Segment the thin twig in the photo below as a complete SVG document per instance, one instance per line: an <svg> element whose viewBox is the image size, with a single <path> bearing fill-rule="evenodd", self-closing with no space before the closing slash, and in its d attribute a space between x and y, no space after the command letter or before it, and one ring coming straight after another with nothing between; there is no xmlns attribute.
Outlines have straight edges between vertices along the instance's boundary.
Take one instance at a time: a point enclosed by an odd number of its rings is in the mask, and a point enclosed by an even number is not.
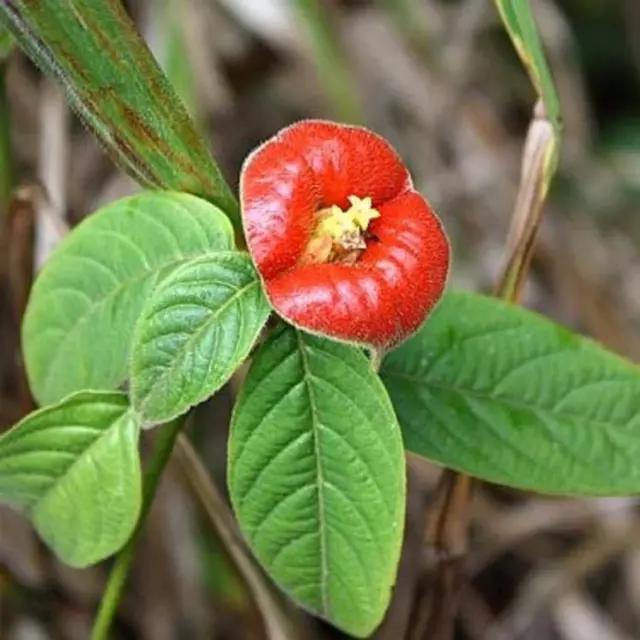
<svg viewBox="0 0 640 640"><path fill-rule="evenodd" d="M55 247L64 235L65 226L67 169L68 165L68 135L69 111L64 96L53 80L46 78L43 82L40 112L40 143L38 172L40 180L47 194L47 198L38 209L36 221L35 248L34 259L36 272L40 269Z"/></svg>
<svg viewBox="0 0 640 640"><path fill-rule="evenodd" d="M159 482L171 455L175 441L183 425L183 420L179 419L173 422L160 427L152 458L145 473L143 488L143 503L138 523L134 532L125 546L119 553L110 575L91 634L91 640L107 640L113 620L123 595L126 582L132 562L137 541L146 521L146 517L155 497Z"/></svg>
<svg viewBox="0 0 640 640"><path fill-rule="evenodd" d="M453 636L453 628L458 599L463 583L464 558L467 550L467 533L469 521L469 507L472 485L471 478L449 470L444 470L437 487L428 520L426 541L433 570L432 588L427 597L428 606L421 605L415 617L416 622L410 637L414 640L425 638L432 640L446 640Z"/></svg>
<svg viewBox="0 0 640 640"><path fill-rule="evenodd" d="M553 127L547 117L543 102L539 100L535 107L532 121L529 128L523 154L520 184L507 244L508 257L495 290L495 295L510 302L515 302L519 299L532 254L534 245L541 219L543 202L546 195L544 180L545 165L554 137Z"/></svg>
<svg viewBox="0 0 640 640"><path fill-rule="evenodd" d="M263 618L269 640L300 640L300 633L294 628L295 624L290 613L286 610L280 597L270 585L253 560L248 554L229 508L225 502L187 437L182 434L178 438L175 451L178 464L190 489L197 498L208 519L241 577L252 594L256 604Z"/></svg>
<svg viewBox="0 0 640 640"><path fill-rule="evenodd" d="M612 534L608 531L594 538L590 538L580 546L574 549L569 557L549 563L535 571L533 575L528 577L526 582L514 600L502 615L498 626L502 631L506 630L511 638L523 636L536 617L537 613L568 593L589 575L636 544L640 536L640 523L635 521ZM498 638L493 628L486 633L486 640L493 640Z"/></svg>
<svg viewBox="0 0 640 640"><path fill-rule="evenodd" d="M436 492L427 533L427 544L435 559L434 580L428 611L423 623L418 625L416 638L447 640L452 638L459 591L462 584L468 534L470 501L473 493L473 480L467 476L450 470L444 470ZM520 183L507 244L508 257L495 289L495 295L510 302L516 302L520 296L530 262L542 212L542 207L546 193L544 174L550 148L554 143L554 134L552 126L546 116L544 105L540 99L535 107L524 148Z"/></svg>

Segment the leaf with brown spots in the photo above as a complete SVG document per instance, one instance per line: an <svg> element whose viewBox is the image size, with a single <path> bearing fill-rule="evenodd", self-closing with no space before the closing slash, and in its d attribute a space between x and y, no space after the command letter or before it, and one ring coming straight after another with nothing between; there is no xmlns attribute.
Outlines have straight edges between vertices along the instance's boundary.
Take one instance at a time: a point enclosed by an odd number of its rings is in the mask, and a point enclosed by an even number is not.
<svg viewBox="0 0 640 640"><path fill-rule="evenodd" d="M208 151L206 144L189 117L184 107L118 0L0 0L0 26L10 31L24 50L42 69L60 82L70 104L95 134L119 166L143 186L188 192L210 200L226 212L235 223L239 219L237 202Z"/></svg>

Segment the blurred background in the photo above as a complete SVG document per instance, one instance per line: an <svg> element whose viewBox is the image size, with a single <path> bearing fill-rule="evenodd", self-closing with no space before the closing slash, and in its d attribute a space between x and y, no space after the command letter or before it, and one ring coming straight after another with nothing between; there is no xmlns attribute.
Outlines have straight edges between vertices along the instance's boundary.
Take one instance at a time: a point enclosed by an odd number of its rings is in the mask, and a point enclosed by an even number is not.
<svg viewBox="0 0 640 640"><path fill-rule="evenodd" d="M139 28L207 136L215 156L234 188L245 154L281 127L306 116L364 123L391 140L409 166L416 183L442 217L455 249L451 286L490 292L500 271L519 178L521 152L536 96L489 0L134 0L126 3ZM640 358L640 2L636 0L531 0L559 95L565 124L561 163L549 200L522 302L632 358ZM473 499L471 537L455 625L455 638L474 640L628 640L640 637L640 517L636 499L554 499L483 485ZM13 193L12 205L3 209L0 242L0 430L9 427L32 408L20 361L18 326L33 275L68 227L107 202L135 192L137 187L114 167L68 108L57 88L16 51L0 65L0 139L9 136L14 178L7 183L6 153L0 162L0 203ZM175 469L169 467L143 536L113 638L144 640L266 638L259 612L221 544L196 508ZM9 640L86 639L110 563L80 572L61 566L41 544L24 518L0 505L0 638ZM425 542L428 509L440 471L426 464L411 464L409 514L405 552L391 609L376 638L389 640L442 638L425 623L433 564ZM193 437L219 487L224 491L226 435L234 385L197 410L191 429ZM344 637L320 623L298 614L300 639ZM46 212L36 225L33 208Z"/></svg>

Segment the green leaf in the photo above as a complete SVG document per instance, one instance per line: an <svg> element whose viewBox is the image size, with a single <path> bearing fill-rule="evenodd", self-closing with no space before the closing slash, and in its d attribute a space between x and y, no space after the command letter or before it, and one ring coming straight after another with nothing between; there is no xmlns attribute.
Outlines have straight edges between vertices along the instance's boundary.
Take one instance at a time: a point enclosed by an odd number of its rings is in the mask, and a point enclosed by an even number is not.
<svg viewBox="0 0 640 640"><path fill-rule="evenodd" d="M66 564L83 567L97 562L117 551L128 539L136 524L141 504L141 473L138 453L139 425L123 393L81 392L67 398L59 404L34 412L0 438L0 501L6 501L28 511L41 537Z"/></svg>
<svg viewBox="0 0 640 640"><path fill-rule="evenodd" d="M249 354L270 312L270 307L249 256L239 252L221 252L197 258L182 265L159 285L143 311L133 340L131 375L132 401L146 423L155 424L168 421L182 414L211 395L226 382Z"/></svg>
<svg viewBox="0 0 640 640"><path fill-rule="evenodd" d="M14 40L10 32L0 25L0 61L7 57L14 45Z"/></svg>
<svg viewBox="0 0 640 640"><path fill-rule="evenodd" d="M447 293L421 331L385 358L380 372L396 409L408 449L441 465L500 484L552 494L595 495L632 494L640 492L640 371L632 364L536 314L488 297L463 293Z"/></svg>
<svg viewBox="0 0 640 640"><path fill-rule="evenodd" d="M498 9L503 22L522 61L526 68L537 93L544 103L546 118L550 121L554 134L545 153L542 178L542 188L543 196L547 192L557 166L561 134L560 107L553 81L544 53L541 42L531 10L530 2L521 0L494 0Z"/></svg>
<svg viewBox="0 0 640 640"><path fill-rule="evenodd" d="M239 218L237 202L209 153L205 142L194 126L182 104L124 10L120 0L102 0L98 2L79 2L75 0L17 0L0 2L0 24L11 31L28 55L47 73L58 80L70 104L95 134L118 165L143 186L187 192L207 198L226 212L238 223Z"/></svg>
<svg viewBox="0 0 640 640"><path fill-rule="evenodd" d="M190 195L164 192L148 192L112 203L83 221L56 250L41 272L32 291L23 326L23 346L31 389L41 405L57 402L71 392L88 388L114 390L126 380L127 372L132 331L144 304L158 281L187 259L217 250L230 250L233 246L232 228L224 214L213 205Z"/></svg>
<svg viewBox="0 0 640 640"><path fill-rule="evenodd" d="M240 526L257 558L279 586L304 607L358 638L368 636L382 620L394 584L402 539L405 505L405 461L399 427L385 390L363 354L355 348L314 337L287 327L271 336L257 354L234 409L229 445L229 485L231 497Z"/></svg>

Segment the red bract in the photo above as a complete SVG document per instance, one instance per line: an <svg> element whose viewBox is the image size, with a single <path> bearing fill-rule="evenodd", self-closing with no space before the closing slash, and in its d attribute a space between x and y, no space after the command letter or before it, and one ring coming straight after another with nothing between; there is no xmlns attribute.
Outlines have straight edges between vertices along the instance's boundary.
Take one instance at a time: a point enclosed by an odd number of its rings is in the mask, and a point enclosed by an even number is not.
<svg viewBox="0 0 640 640"><path fill-rule="evenodd" d="M393 347L416 330L442 294L449 267L449 244L438 219L422 196L413 189L410 175L395 151L385 140L363 128L318 121L302 121L283 130L248 156L242 171L240 188L243 220L248 247L274 309L286 320L308 331L346 341L381 348Z"/></svg>

